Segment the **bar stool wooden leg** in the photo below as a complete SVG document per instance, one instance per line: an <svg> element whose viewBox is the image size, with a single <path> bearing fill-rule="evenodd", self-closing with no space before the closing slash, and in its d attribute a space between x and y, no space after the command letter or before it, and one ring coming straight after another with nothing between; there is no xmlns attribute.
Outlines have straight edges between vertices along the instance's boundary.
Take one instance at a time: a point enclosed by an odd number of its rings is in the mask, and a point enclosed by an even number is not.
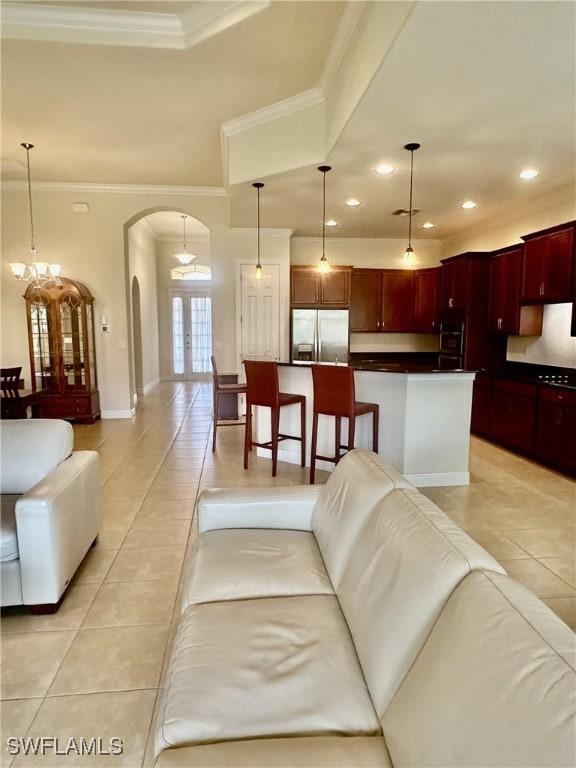
<svg viewBox="0 0 576 768"><path fill-rule="evenodd" d="M314 411L313 418L311 446L310 471L310 484L313 484L315 480L315 473L317 438L318 418L318 414Z"/></svg>
<svg viewBox="0 0 576 768"><path fill-rule="evenodd" d="M373 412L373 451L378 454L378 431L379 413L379 409L377 406Z"/></svg>
<svg viewBox="0 0 576 768"><path fill-rule="evenodd" d="M301 467L305 467L305 459L306 439L305 441L306 433L306 417L305 404L303 401L300 405L301 409Z"/></svg>
<svg viewBox="0 0 576 768"><path fill-rule="evenodd" d="M244 469L248 469L248 454L251 449L252 435L252 406L247 403L246 409L245 428L244 456Z"/></svg>
<svg viewBox="0 0 576 768"><path fill-rule="evenodd" d="M216 448L216 442L217 422L218 418L219 398L218 392L214 392L214 401L213 406L214 410L213 421L213 440L212 451L214 452Z"/></svg>
<svg viewBox="0 0 576 768"><path fill-rule="evenodd" d="M272 444L272 476L276 478L277 470L278 442L279 434L279 429L280 409L271 408L271 428L272 432L271 436Z"/></svg>
<svg viewBox="0 0 576 768"><path fill-rule="evenodd" d="M354 448L355 432L355 424L356 420L354 416L353 416L348 419L348 450L352 450Z"/></svg>

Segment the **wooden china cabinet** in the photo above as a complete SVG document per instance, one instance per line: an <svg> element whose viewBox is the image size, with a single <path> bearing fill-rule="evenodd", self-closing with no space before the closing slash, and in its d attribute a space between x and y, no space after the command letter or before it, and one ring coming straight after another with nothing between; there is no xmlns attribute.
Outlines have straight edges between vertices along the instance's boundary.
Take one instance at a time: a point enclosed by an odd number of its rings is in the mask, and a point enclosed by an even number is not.
<svg viewBox="0 0 576 768"><path fill-rule="evenodd" d="M40 288L29 286L25 294L27 316L32 389L42 391L39 401L40 415L45 418L62 418L93 423L100 415L99 395L97 385L93 307L93 296L83 284L66 278L60 278L59 284L51 283Z"/></svg>

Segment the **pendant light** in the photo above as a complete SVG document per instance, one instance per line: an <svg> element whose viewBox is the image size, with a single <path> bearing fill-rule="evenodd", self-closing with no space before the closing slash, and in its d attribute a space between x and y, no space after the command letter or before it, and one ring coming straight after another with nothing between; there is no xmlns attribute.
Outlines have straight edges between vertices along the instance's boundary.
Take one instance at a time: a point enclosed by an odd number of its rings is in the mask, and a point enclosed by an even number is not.
<svg viewBox="0 0 576 768"><path fill-rule="evenodd" d="M21 146L26 150L27 158L27 170L28 192L31 235L30 256L31 260L30 264L19 262L10 263L9 266L13 275L17 280L25 282L38 288L50 283L61 285L59 277L62 268L60 264L54 264L37 260L38 251L35 245L35 239L33 215L31 185L30 163L29 154L34 145L27 143L22 143Z"/></svg>
<svg viewBox="0 0 576 768"><path fill-rule="evenodd" d="M331 267L326 258L325 253L325 245L326 199L326 173L331 170L331 166L326 165L318 166L318 170L323 173L323 202L322 225L322 255L317 265L316 270L321 274L325 274L331 271Z"/></svg>
<svg viewBox="0 0 576 768"><path fill-rule="evenodd" d="M408 265L413 265L415 254L411 244L412 224L413 202L412 204L413 196L413 165L414 151L420 148L420 143L408 143L404 148L411 152L410 181L410 186L409 217L409 227L408 244L403 257L403 262Z"/></svg>
<svg viewBox="0 0 576 768"><path fill-rule="evenodd" d="M181 213L181 217L183 221L183 251L174 255L174 256L182 265L186 265L190 264L192 260L197 257L193 254L188 253L187 248L188 243L186 237L186 222L187 216Z"/></svg>
<svg viewBox="0 0 576 768"><path fill-rule="evenodd" d="M260 189L264 187L264 183L260 182L256 182L251 185L257 190L257 263L255 269L255 279L262 280L264 272L260 260Z"/></svg>

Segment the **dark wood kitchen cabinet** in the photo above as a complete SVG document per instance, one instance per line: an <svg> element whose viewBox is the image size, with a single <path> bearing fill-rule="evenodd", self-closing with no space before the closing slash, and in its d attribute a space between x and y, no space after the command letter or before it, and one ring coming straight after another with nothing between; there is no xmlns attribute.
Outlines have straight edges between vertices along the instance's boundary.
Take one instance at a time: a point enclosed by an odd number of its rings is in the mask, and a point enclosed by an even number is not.
<svg viewBox="0 0 576 768"><path fill-rule="evenodd" d="M350 301L352 267L333 267L329 273L323 274L318 273L314 266L291 266L291 306L296 307L323 308L348 308Z"/></svg>
<svg viewBox="0 0 576 768"><path fill-rule="evenodd" d="M440 268L436 267L414 271L414 308L413 331L419 333L438 333L439 327L440 278Z"/></svg>
<svg viewBox="0 0 576 768"><path fill-rule="evenodd" d="M491 331L510 335L531 336L538 336L542 334L543 305L520 305L523 257L523 247L519 245L514 247L493 252L490 262L490 282L488 320L488 326Z"/></svg>
<svg viewBox="0 0 576 768"><path fill-rule="evenodd" d="M380 330L382 307L382 281L381 270L371 269L353 269L351 280L350 320L350 332L376 332Z"/></svg>
<svg viewBox="0 0 576 768"><path fill-rule="evenodd" d="M381 331L386 332L411 332L413 328L414 308L414 272L409 270L382 270L382 300Z"/></svg>
<svg viewBox="0 0 576 768"><path fill-rule="evenodd" d="M540 387L538 409L535 446L535 453L537 457L546 463L576 475L576 391L561 390L550 387Z"/></svg>
<svg viewBox="0 0 576 768"><path fill-rule="evenodd" d="M441 271L441 310L465 310L467 306L468 295L469 291L469 270L470 262L466 253L461 256L456 257L443 261Z"/></svg>
<svg viewBox="0 0 576 768"><path fill-rule="evenodd" d="M537 386L529 383L502 379L493 379L490 425L490 437L508 447L530 454L534 448L536 418Z"/></svg>
<svg viewBox="0 0 576 768"><path fill-rule="evenodd" d="M574 222L521 237L524 241L523 274L521 299L525 302L554 303L572 301L572 274L574 259Z"/></svg>
<svg viewBox="0 0 576 768"><path fill-rule="evenodd" d="M485 373L478 372L474 380L471 417L471 431L475 434L485 437L489 437L490 433L491 402L492 400L492 384L491 377Z"/></svg>

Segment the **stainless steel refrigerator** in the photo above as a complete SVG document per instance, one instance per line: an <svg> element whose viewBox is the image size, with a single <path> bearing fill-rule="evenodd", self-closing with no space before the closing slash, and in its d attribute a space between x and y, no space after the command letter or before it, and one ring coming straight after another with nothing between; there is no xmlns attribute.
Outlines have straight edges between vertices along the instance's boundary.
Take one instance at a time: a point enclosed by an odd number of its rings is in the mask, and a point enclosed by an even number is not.
<svg viewBox="0 0 576 768"><path fill-rule="evenodd" d="M349 310L307 309L291 309L291 360L295 363L313 362L340 363L348 363L349 355Z"/></svg>

